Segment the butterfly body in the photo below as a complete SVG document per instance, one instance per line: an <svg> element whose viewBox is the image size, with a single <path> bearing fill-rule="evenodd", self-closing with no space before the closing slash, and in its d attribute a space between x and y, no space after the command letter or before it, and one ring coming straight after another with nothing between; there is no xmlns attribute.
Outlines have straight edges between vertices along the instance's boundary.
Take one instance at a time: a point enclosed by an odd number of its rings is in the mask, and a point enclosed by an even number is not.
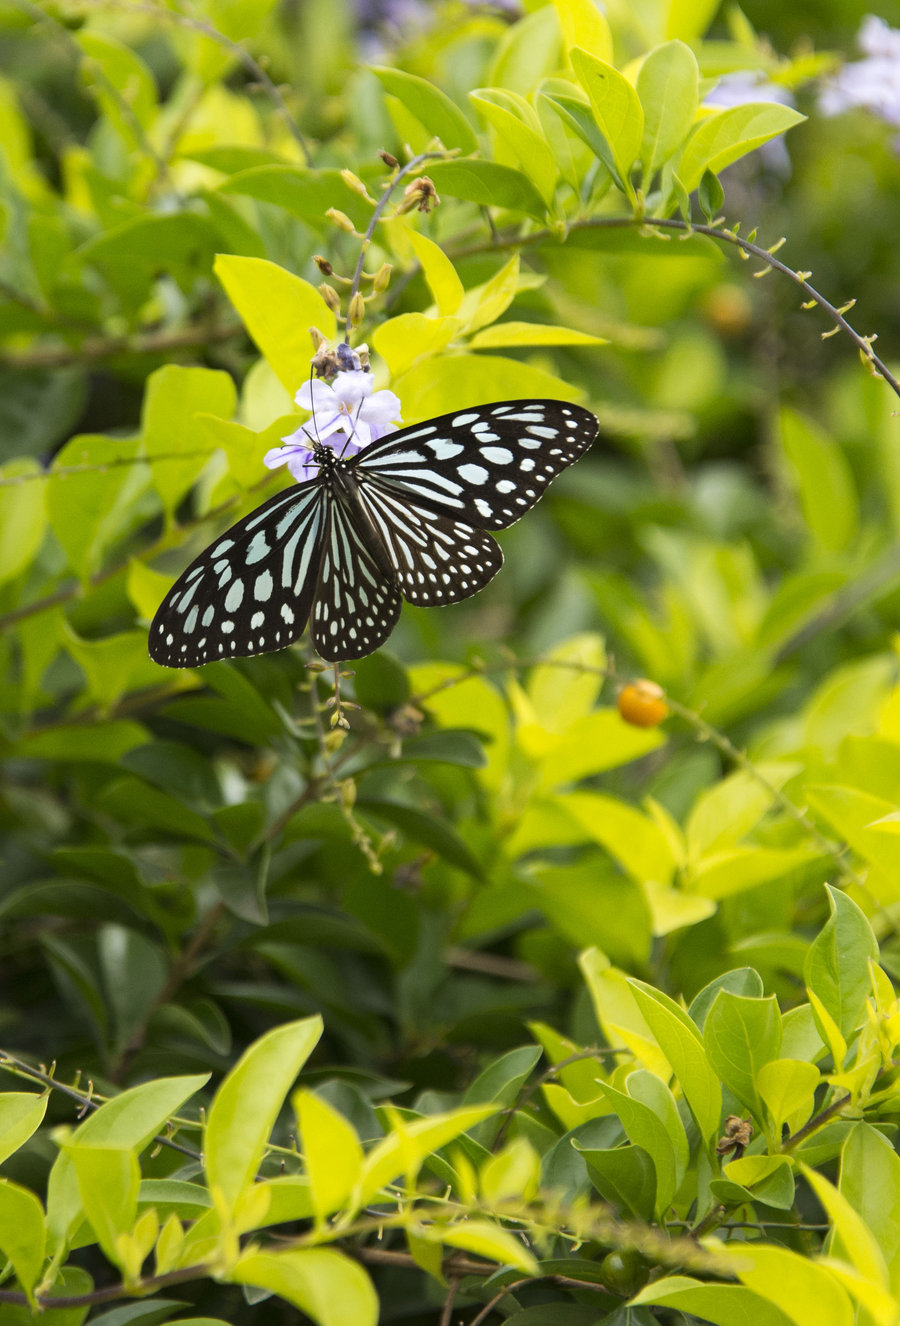
<svg viewBox="0 0 900 1326"><path fill-rule="evenodd" d="M502 566L502 551L487 530L506 528L537 502L552 479L584 452L597 435L597 419L582 408L559 401L512 401L456 412L391 434L347 459L313 440L311 447L317 477L278 493L227 531L188 567L161 604L150 630L149 655L164 667L193 667L218 658L250 655L285 648L309 625L315 650L327 661L351 661L375 651L393 631L403 599L421 606L441 606L470 596L485 586Z"/></svg>

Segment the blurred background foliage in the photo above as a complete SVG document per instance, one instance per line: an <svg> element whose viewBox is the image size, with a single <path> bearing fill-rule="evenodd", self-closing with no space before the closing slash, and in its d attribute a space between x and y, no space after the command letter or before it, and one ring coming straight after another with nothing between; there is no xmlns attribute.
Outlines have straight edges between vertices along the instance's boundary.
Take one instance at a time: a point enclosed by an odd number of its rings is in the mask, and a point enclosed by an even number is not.
<svg viewBox="0 0 900 1326"><path fill-rule="evenodd" d="M3 1042L12 1050L119 1087L164 1072L223 1071L243 1045L275 1023L322 1011L326 1029L311 1079L363 1129L373 1101L461 1091L485 1059L529 1038L522 1021L538 1019L589 1045L599 1033L575 963L579 948L595 943L620 967L688 999L719 973L752 962L786 1003L797 995L806 941L828 914L823 882L843 882L872 919L893 969L900 874L892 837L869 826L900 806L900 699L896 690L900 504L896 401L817 312L801 311L796 287L714 248L637 236L523 244L514 304L498 320L563 325L609 343L501 349L509 382L560 382L599 414L601 441L503 541L507 567L486 593L446 612L406 609L388 650L359 664L347 689L362 705L343 744L327 732L326 687L299 650L172 675L146 659L146 625L170 580L221 526L278 484L257 463L293 409L288 391L258 354L212 270L216 252L271 261L318 285L317 253L351 273L360 242L324 215L333 206L364 227L371 208L338 173L349 167L377 194L385 171L376 154L428 143L375 65L405 70L440 86L488 142L467 91L493 83L524 92L558 67L543 6L327 0L198 4L0 3L0 459L4 869L0 889ZM778 152L756 151L723 172L724 214L805 271L836 305L857 298L853 317L890 362L900 335L897 128L861 108L826 117L817 107L823 81L854 49L865 4L748 2L713 12L699 56L704 89L737 69L773 83L807 116ZM496 277L513 250L493 247L484 208L449 197L417 227L448 252L467 291ZM663 734L625 725L600 674L612 658L617 674L652 676L679 707ZM427 311L433 296L398 227L376 256L395 263L393 283L363 331L371 345L383 317ZM653 44L657 10L648 3L608 6L620 67ZM454 384L430 361L398 386L409 423ZM39 1184L54 1151L43 1132L13 1163L15 1176ZM900 6L879 5L879 17L900 25ZM284 96L302 140L273 102Z"/></svg>

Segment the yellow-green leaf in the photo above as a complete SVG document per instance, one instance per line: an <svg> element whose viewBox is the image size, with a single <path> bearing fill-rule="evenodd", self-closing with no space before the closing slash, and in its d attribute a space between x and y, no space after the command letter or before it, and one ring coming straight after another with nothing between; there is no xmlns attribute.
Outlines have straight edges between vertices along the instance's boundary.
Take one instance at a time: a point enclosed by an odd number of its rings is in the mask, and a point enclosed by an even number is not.
<svg viewBox="0 0 900 1326"><path fill-rule="evenodd" d="M292 1097L292 1104L296 1114L300 1131L305 1168L308 1176L315 1213L320 1220L340 1208L359 1178L363 1160L363 1152L355 1129L341 1114L321 1098L306 1090L297 1090Z"/></svg>
<svg viewBox="0 0 900 1326"><path fill-rule="evenodd" d="M461 281L451 261L440 247L426 236L410 228L407 235L408 241L422 267L424 275L435 301L439 314L444 316L457 314L465 292Z"/></svg>
<svg viewBox="0 0 900 1326"><path fill-rule="evenodd" d="M292 397L309 375L309 366L313 351L308 329L315 325L329 340L336 336L336 317L313 285L274 263L264 259L220 254L215 259L214 270L251 336Z"/></svg>
<svg viewBox="0 0 900 1326"><path fill-rule="evenodd" d="M474 335L469 342L469 347L475 349L488 349L508 347L583 345L600 345L608 343L607 339L574 329L552 325L509 321L485 328Z"/></svg>
<svg viewBox="0 0 900 1326"><path fill-rule="evenodd" d="M643 135L644 117L638 94L630 82L613 66L581 49L576 47L572 52L573 69L589 97L595 120L609 146L623 182L627 182L629 172L639 154Z"/></svg>

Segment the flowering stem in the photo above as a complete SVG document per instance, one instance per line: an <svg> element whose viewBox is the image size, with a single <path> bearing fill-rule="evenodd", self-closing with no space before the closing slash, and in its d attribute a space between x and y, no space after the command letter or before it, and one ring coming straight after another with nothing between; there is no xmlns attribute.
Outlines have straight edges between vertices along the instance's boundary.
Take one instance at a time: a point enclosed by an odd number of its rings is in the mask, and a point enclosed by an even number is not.
<svg viewBox="0 0 900 1326"><path fill-rule="evenodd" d="M447 153L440 151L421 153L414 157L397 171L389 181L376 204L364 235L359 257L354 273L348 299L348 309L352 305L354 297L358 294L366 255L376 227L393 192L402 179L427 160L446 157ZM349 319L345 319L345 343L349 345L350 329Z"/></svg>

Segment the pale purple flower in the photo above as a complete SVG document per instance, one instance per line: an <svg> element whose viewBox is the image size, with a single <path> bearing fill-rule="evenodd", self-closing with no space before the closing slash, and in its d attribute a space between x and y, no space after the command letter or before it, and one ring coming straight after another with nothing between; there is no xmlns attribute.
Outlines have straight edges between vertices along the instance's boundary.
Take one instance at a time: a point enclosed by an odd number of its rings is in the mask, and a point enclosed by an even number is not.
<svg viewBox="0 0 900 1326"><path fill-rule="evenodd" d="M900 30L890 28L883 19L869 14L863 21L856 39L866 58L846 64L824 83L818 104L825 115L836 115L853 108L868 109L889 124L900 128Z"/></svg>
<svg viewBox="0 0 900 1326"><path fill-rule="evenodd" d="M392 432L401 421L401 404L396 394L388 390L373 391L372 375L360 370L338 372L331 385L317 379L304 383L295 396L296 405L312 412L312 418L282 439L283 445L267 452L263 459L265 466L274 469L286 463L295 480L302 481L314 478L318 468L313 459L313 447L316 442L330 445L344 457L355 455L362 447Z"/></svg>

